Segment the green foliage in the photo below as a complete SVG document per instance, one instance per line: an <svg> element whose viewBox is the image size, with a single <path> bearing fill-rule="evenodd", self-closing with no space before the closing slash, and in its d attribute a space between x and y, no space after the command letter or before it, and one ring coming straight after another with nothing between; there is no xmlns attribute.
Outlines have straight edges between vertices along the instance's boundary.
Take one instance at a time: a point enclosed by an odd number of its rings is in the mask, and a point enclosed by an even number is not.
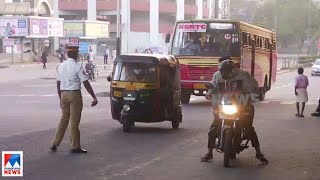
<svg viewBox="0 0 320 180"><path fill-rule="evenodd" d="M318 29L320 29L320 10L312 0L310 0L310 8L309 5L309 0L266 0L265 3L254 12L253 20L253 24L259 25L266 28L270 29L274 29L276 24L276 29L278 41L279 46L280 44L280 49L295 49L298 51L304 48L308 48L308 15L310 15L310 36L311 42L310 46L315 52L318 38L319 38L320 33Z"/></svg>

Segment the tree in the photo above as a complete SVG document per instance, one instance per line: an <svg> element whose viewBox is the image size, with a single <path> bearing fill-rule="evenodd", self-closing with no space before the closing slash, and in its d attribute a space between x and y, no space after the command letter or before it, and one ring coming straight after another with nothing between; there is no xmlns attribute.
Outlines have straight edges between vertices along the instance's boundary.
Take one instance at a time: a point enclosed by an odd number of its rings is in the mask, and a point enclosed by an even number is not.
<svg viewBox="0 0 320 180"><path fill-rule="evenodd" d="M310 0L310 9L309 6L309 0L277 0L278 2L274 0L268 0L259 8L255 12L253 23L270 29L275 29L275 23L278 41L278 44L280 44L280 50L287 49L302 50L300 49L305 48L308 41L308 14L310 14L310 31L311 39L310 43L314 44L318 38L320 34L318 30L320 27L320 16L319 9L312 0ZM274 15L277 14L277 17Z"/></svg>

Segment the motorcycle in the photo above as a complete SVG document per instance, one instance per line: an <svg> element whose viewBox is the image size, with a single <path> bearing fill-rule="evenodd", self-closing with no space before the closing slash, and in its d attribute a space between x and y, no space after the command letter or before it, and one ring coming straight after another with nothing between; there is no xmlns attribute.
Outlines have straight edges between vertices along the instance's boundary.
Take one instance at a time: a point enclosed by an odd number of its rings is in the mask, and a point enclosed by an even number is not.
<svg viewBox="0 0 320 180"><path fill-rule="evenodd" d="M245 128L241 127L240 122L242 119L247 118L250 114L245 106L240 105L237 101L237 98L232 98L231 96L227 96L227 98L223 96L221 100L218 105L218 112L219 118L222 122L221 127L218 138L215 139L214 148L219 152L224 154L224 167L230 167L230 159L235 159L237 154L238 154L247 148L249 148L248 144L250 140L249 141L248 134ZM205 85L209 89L214 89L213 85L210 83Z"/></svg>
<svg viewBox="0 0 320 180"><path fill-rule="evenodd" d="M91 63L87 63L85 66L85 74L88 75L90 80L92 81L96 78L94 78L94 74L95 66Z"/></svg>

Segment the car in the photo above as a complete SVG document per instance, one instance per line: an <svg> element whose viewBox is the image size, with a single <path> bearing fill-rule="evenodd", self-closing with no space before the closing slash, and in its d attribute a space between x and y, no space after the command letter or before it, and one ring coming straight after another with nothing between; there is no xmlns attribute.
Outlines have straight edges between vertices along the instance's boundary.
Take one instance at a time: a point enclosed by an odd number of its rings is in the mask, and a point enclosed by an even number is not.
<svg viewBox="0 0 320 180"><path fill-rule="evenodd" d="M313 64L311 72L311 76L320 75L320 59L317 59Z"/></svg>

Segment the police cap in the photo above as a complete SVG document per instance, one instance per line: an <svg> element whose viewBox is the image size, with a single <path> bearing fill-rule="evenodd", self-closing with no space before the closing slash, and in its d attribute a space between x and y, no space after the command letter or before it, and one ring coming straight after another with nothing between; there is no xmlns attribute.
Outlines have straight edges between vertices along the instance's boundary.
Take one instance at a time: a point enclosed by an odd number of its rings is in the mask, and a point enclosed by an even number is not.
<svg viewBox="0 0 320 180"><path fill-rule="evenodd" d="M73 45L67 45L66 47L66 51L69 52L79 52L79 46Z"/></svg>

